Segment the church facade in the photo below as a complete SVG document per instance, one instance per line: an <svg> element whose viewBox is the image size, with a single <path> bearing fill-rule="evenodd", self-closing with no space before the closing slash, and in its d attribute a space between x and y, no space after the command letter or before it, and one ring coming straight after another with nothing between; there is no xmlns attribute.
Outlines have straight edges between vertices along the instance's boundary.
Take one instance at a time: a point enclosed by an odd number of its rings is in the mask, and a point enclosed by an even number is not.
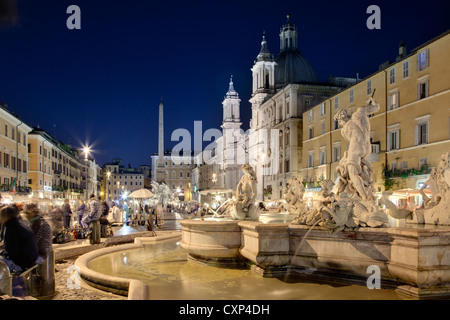
<svg viewBox="0 0 450 320"><path fill-rule="evenodd" d="M276 58L270 52L264 35L261 44L261 49L251 69L253 82L251 99L252 117L250 123L250 132L248 146L250 164L255 168L258 182L257 199L262 200L280 200L287 181L293 176L298 176L301 170L303 147L303 116L305 112L315 105L342 90L347 83L354 83L356 79L343 79L342 86L331 81L321 82L315 70L299 51L298 33L295 26L291 22L288 14L287 21L280 30L280 51Z"/></svg>

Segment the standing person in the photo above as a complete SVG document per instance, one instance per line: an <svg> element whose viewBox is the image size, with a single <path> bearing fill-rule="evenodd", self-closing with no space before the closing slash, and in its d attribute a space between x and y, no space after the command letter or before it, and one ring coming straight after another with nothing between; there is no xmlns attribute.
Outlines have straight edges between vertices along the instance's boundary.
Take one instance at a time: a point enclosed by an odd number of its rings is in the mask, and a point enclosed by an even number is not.
<svg viewBox="0 0 450 320"><path fill-rule="evenodd" d="M105 200L101 200L100 203L101 203L102 211L102 215L100 216L101 232L101 236L103 237L107 237L107 227L109 224L108 217L107 219L109 212L109 207L106 201Z"/></svg>
<svg viewBox="0 0 450 320"><path fill-rule="evenodd" d="M81 223L82 219L84 216L86 208L86 206L83 200L81 200L81 203L77 210L78 223L80 227L82 225Z"/></svg>
<svg viewBox="0 0 450 320"><path fill-rule="evenodd" d="M84 228L88 228L90 222L99 220L102 214L103 210L102 211L102 206L98 200L96 198L94 194L91 194L89 202L90 211L89 212L82 220L82 224Z"/></svg>
<svg viewBox="0 0 450 320"><path fill-rule="evenodd" d="M53 205L53 209L49 212L48 217L48 222L51 228L54 237L56 237L56 235L62 231L63 225L63 212L61 208L55 205Z"/></svg>
<svg viewBox="0 0 450 320"><path fill-rule="evenodd" d="M146 217L146 225L148 230L151 231L152 231L153 235L156 236L156 234L154 230L153 220L152 213L151 213L148 205L147 204L144 206L144 210Z"/></svg>
<svg viewBox="0 0 450 320"><path fill-rule="evenodd" d="M70 206L69 199L65 199L62 207L63 213L63 219L64 227L66 228L70 228L70 222L72 214L72 212Z"/></svg>
<svg viewBox="0 0 450 320"><path fill-rule="evenodd" d="M38 207L34 202L29 204L25 205L24 212L30 224L31 229L35 236L37 244L39 257L36 263L40 264L47 259L52 248L52 231L50 225L44 220L43 216Z"/></svg>
<svg viewBox="0 0 450 320"><path fill-rule="evenodd" d="M117 223L121 223L122 221L122 217L120 208L117 206L115 202L113 202L112 207L112 216L113 220Z"/></svg>
<svg viewBox="0 0 450 320"><path fill-rule="evenodd" d="M157 225L158 228L162 227L163 223L163 220L164 210L163 206L160 202L156 207Z"/></svg>

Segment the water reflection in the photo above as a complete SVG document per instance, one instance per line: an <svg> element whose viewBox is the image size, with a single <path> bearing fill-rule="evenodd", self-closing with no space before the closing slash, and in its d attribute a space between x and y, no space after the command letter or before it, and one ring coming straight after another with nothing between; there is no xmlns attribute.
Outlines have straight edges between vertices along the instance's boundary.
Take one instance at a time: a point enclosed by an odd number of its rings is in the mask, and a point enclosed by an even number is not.
<svg viewBox="0 0 450 320"><path fill-rule="evenodd" d="M138 279L149 285L150 299L171 300L185 299L190 300L250 299L269 300L315 299L352 300L365 300L370 299L389 300L404 299L405 297L397 295L393 290L371 290L364 286L348 285L332 285L324 283L314 283L296 278L265 278L248 269L236 269L207 266L187 261L187 252L179 246L178 241L167 241L158 244L145 246L143 249L107 254L91 261L88 265L92 270L106 274L120 277Z"/></svg>

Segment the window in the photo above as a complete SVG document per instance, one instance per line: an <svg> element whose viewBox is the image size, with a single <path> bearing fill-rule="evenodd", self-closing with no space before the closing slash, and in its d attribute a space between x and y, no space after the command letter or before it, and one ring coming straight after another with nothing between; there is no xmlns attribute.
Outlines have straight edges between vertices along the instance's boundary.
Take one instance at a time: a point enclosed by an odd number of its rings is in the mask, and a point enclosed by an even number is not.
<svg viewBox="0 0 450 320"><path fill-rule="evenodd" d="M421 169L424 165L428 165L428 158L420 158L419 161L419 169Z"/></svg>
<svg viewBox="0 0 450 320"><path fill-rule="evenodd" d="M400 168L403 169L401 170L408 169L408 162L406 161L402 161L400 165Z"/></svg>
<svg viewBox="0 0 450 320"><path fill-rule="evenodd" d="M395 82L395 66L393 69L392 67L389 71L389 80L390 78L389 82L390 84L394 84Z"/></svg>
<svg viewBox="0 0 450 320"><path fill-rule="evenodd" d="M398 167L397 162L394 162L390 164L391 171L392 170L396 170Z"/></svg>
<svg viewBox="0 0 450 320"><path fill-rule="evenodd" d="M416 126L416 133L417 143L418 145L423 144L427 144L428 142L428 123L421 123Z"/></svg>
<svg viewBox="0 0 450 320"><path fill-rule="evenodd" d="M418 54L417 59L417 71L422 71L426 69L428 67L429 63L429 49L426 49Z"/></svg>
<svg viewBox="0 0 450 320"><path fill-rule="evenodd" d="M311 125L308 129L308 139L312 139L314 136L314 131L312 126Z"/></svg>
<svg viewBox="0 0 450 320"><path fill-rule="evenodd" d="M418 87L417 91L418 95L418 100L423 99L427 97L428 97L429 93L429 88L428 79L424 80L423 80L418 83Z"/></svg>
<svg viewBox="0 0 450 320"><path fill-rule="evenodd" d="M309 109L309 108L311 105L311 101L309 100L305 100L305 109Z"/></svg>
<svg viewBox="0 0 450 320"><path fill-rule="evenodd" d="M339 129L339 121L337 120L333 120L333 128L336 129L334 130Z"/></svg>
<svg viewBox="0 0 450 320"><path fill-rule="evenodd" d="M396 92L391 94L388 96L388 110L392 110L398 107L399 106L398 101L399 94L400 93Z"/></svg>
<svg viewBox="0 0 450 320"><path fill-rule="evenodd" d="M368 95L372 94L372 80L368 80L367 83L367 93Z"/></svg>
<svg viewBox="0 0 450 320"><path fill-rule="evenodd" d="M183 177L183 173L181 170L179 173L179 177L182 178Z"/></svg>
<svg viewBox="0 0 450 320"><path fill-rule="evenodd" d="M322 165L326 164L326 158L327 158L326 154L326 150L325 148L321 148L320 151L320 165Z"/></svg>
<svg viewBox="0 0 450 320"><path fill-rule="evenodd" d="M334 144L333 147L333 162L337 162L340 161L340 144Z"/></svg>
<svg viewBox="0 0 450 320"><path fill-rule="evenodd" d="M320 114L321 116L325 115L325 103L321 103L320 108Z"/></svg>
<svg viewBox="0 0 450 320"><path fill-rule="evenodd" d="M398 150L399 148L399 129L396 129L389 132L388 131L387 141L388 139L387 145L388 143L388 150Z"/></svg>
<svg viewBox="0 0 450 320"><path fill-rule="evenodd" d="M307 162L308 168L310 168L314 166L314 154L313 156L314 151L309 151L308 154Z"/></svg>
<svg viewBox="0 0 450 320"><path fill-rule="evenodd" d="M352 103L354 102L354 91L352 88L349 92L350 98L349 97L349 102Z"/></svg>
<svg viewBox="0 0 450 320"><path fill-rule="evenodd" d="M9 125L5 124L5 137L8 137L8 126Z"/></svg>
<svg viewBox="0 0 450 320"><path fill-rule="evenodd" d="M313 121L313 117L314 113L313 114L313 109L311 109L310 111L309 109L308 116L308 122L312 122Z"/></svg>
<svg viewBox="0 0 450 320"><path fill-rule="evenodd" d="M321 134L324 134L325 132L325 121L323 121L325 120L321 121Z"/></svg>
<svg viewBox="0 0 450 320"><path fill-rule="evenodd" d="M404 79L409 77L409 60L404 62L403 63L403 77Z"/></svg>
<svg viewBox="0 0 450 320"><path fill-rule="evenodd" d="M339 108L339 98L337 97L336 96L334 100L335 106L335 110Z"/></svg>

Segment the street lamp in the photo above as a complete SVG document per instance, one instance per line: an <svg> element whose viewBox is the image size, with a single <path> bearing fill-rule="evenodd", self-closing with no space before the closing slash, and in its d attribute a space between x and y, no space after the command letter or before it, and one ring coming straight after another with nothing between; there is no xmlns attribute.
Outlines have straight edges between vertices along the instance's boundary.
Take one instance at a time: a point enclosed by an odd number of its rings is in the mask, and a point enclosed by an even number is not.
<svg viewBox="0 0 450 320"><path fill-rule="evenodd" d="M90 149L89 147L84 147L83 150L85 154L86 171L86 193L85 198L86 196L86 201L88 201L88 156Z"/></svg>
<svg viewBox="0 0 450 320"><path fill-rule="evenodd" d="M110 171L107 171L107 177L106 192L106 200L109 206L109 181L111 173Z"/></svg>

